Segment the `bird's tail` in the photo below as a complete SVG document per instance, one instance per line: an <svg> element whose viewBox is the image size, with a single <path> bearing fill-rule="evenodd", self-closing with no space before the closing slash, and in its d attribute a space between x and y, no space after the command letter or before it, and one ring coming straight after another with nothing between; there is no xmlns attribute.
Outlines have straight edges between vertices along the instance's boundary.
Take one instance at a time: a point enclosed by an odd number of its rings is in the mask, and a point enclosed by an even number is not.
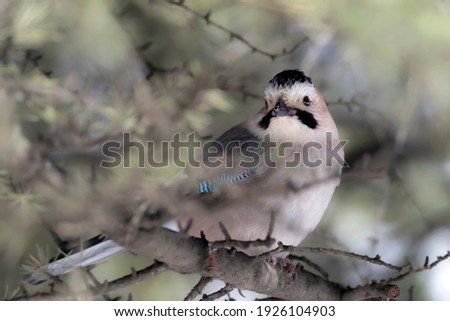
<svg viewBox="0 0 450 321"><path fill-rule="evenodd" d="M38 284L48 280L50 276L57 276L65 274L78 267L83 267L87 268L97 262L105 258L124 250L123 247L111 240L102 240L101 241L76 253L68 255L63 255L53 260L47 265L40 268L28 274L24 277L23 281L30 284Z"/></svg>

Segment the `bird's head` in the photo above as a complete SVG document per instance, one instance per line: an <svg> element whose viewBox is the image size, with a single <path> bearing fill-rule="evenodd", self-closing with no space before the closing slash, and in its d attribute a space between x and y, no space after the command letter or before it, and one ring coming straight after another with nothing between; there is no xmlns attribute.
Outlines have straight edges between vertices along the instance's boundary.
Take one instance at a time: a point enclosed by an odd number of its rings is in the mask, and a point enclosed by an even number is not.
<svg viewBox="0 0 450 321"><path fill-rule="evenodd" d="M258 113L258 122L259 132L262 136L269 133L274 141L290 141L295 143L299 143L307 141L316 140L327 132L337 133L336 127L334 121L329 113L325 102L318 91L314 86L310 77L306 76L303 71L295 70L284 70L273 77L270 81L265 91L265 105L262 110Z"/></svg>

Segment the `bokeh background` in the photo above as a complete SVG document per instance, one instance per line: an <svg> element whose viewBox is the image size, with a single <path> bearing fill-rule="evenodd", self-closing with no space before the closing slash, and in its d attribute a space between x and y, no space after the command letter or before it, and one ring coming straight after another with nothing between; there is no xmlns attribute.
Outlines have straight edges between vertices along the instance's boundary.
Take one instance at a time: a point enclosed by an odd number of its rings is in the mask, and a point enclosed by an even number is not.
<svg viewBox="0 0 450 321"><path fill-rule="evenodd" d="M127 131L143 140L160 141L179 131L194 131L203 137L216 137L226 129L251 116L263 106L263 90L270 78L283 69L299 68L308 74L324 96L346 144L347 173L359 173L345 176L318 228L304 241L305 245L337 248L371 256L380 255L383 260L399 266L409 262L414 266L423 266L427 255L431 262L450 249L450 2L443 0L390 1L386 0L306 1L140 1L0 0L0 295L7 299L17 293L23 273L34 259L52 255L57 249L44 224L48 212L69 212L93 215L103 205L90 202L94 164L101 144ZM450 260L442 262L431 270L415 274L400 282L401 299L432 300L450 300ZM136 300L182 300L199 277L167 272L115 293L125 299L130 291ZM331 280L352 286L389 278L394 272L365 262L323 255L308 256L329 273ZM100 281L113 279L129 273L131 265L138 269L150 264L152 260L123 252L92 270ZM125 170L114 170L95 186L106 197L113 197L136 176ZM35 177L51 164L70 177L66 186L57 192L50 190ZM155 187L173 173L172 167L162 172L149 169L141 170L140 180ZM83 287L86 280L75 273L64 280L73 288ZM250 299L253 295L232 292L235 299ZM99 232L85 226L86 234ZM51 182L59 177L45 177ZM220 287L220 282L208 288Z"/></svg>

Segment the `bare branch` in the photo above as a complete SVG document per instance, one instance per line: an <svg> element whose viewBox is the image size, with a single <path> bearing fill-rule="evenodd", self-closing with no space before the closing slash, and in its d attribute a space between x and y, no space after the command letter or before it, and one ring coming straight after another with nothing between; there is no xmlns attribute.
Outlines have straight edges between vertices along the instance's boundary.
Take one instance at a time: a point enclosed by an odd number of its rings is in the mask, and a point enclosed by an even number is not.
<svg viewBox="0 0 450 321"><path fill-rule="evenodd" d="M231 239L230 235L225 227L222 222L219 222L219 227L225 238L225 242L226 240L227 242L231 240Z"/></svg>
<svg viewBox="0 0 450 321"><path fill-rule="evenodd" d="M301 256L289 255L289 258L295 260L302 262L307 265L311 267L317 271L324 279L328 280L329 278L329 273L327 272L316 263L312 261L304 256Z"/></svg>
<svg viewBox="0 0 450 321"><path fill-rule="evenodd" d="M378 299L385 300L390 299L394 299L398 297L400 293L398 286L390 284L386 284L371 284L359 286L344 292L342 299L347 301L350 300L361 300Z"/></svg>
<svg viewBox="0 0 450 321"><path fill-rule="evenodd" d="M230 284L226 284L224 287L217 291L208 295L204 294L201 300L199 301L212 301L216 300L232 291L235 287L231 286Z"/></svg>
<svg viewBox="0 0 450 321"><path fill-rule="evenodd" d="M201 277L199 281L198 282L188 294L184 299L184 301L192 301L197 295L201 294L201 293L208 283L210 283L213 279L209 277Z"/></svg>
<svg viewBox="0 0 450 321"><path fill-rule="evenodd" d="M339 300L345 290L338 284L323 279L305 270L297 271L297 277L294 281L281 267L272 265L258 257L250 257L241 252L231 251L222 248L215 251L216 263L213 267L208 266L208 258L210 251L208 244L205 240L187 236L165 229L155 229L151 231L139 231L134 234L134 238L128 241L125 247L134 252L146 256L151 256L166 263L169 268L180 273L198 273L205 277L217 278L232 286L253 291L288 300ZM123 241L123 234L116 231L117 242Z"/></svg>
<svg viewBox="0 0 450 321"><path fill-rule="evenodd" d="M362 255L346 251L336 249L328 248L305 247L297 246L299 247L290 246L286 246L280 243L279 243L278 247L273 250L259 256L263 258L267 258L271 256L276 253L283 252L295 253L296 252L329 254L337 256L347 257L368 262L373 264L378 265L397 271L401 271L405 268L401 266L396 266L381 260L380 256L378 255L372 258L366 255Z"/></svg>
<svg viewBox="0 0 450 321"><path fill-rule="evenodd" d="M275 220L275 213L272 212L269 224L268 232L266 238L257 240L247 241L233 240L230 235L225 226L219 221L219 227L224 235L225 239L224 241L216 241L211 244L211 249L224 248L240 248L245 249L250 247L254 247L263 246L269 248L272 246L275 241L271 236L273 232Z"/></svg>
<svg viewBox="0 0 450 321"><path fill-rule="evenodd" d="M389 279L385 282L397 282L413 274L415 274L426 270L430 270L432 269L442 262L450 258L450 251L448 251L445 255L442 256L438 256L436 260L429 264L428 259L428 257L426 257L424 265L415 268L411 268L407 271L398 275L398 276Z"/></svg>
<svg viewBox="0 0 450 321"><path fill-rule="evenodd" d="M161 262L156 262L151 265L141 270L136 271L132 268L132 273L121 278L108 282L107 287L107 292L114 291L128 286L136 283L167 270L167 265ZM100 295L100 291L92 290L94 295Z"/></svg>
<svg viewBox="0 0 450 321"><path fill-rule="evenodd" d="M97 279L89 269L86 269L85 272L87 276L93 283L95 287L102 287L105 285L101 283L97 280ZM103 293L102 296L106 301L110 301L112 300L110 296L106 293Z"/></svg>
<svg viewBox="0 0 450 321"><path fill-rule="evenodd" d="M245 45L250 49L252 53L258 53L269 58L273 61L278 58L288 55L294 52L301 45L309 39L306 36L298 42L288 50L284 48L281 53L271 53L259 48L254 45L248 40L241 35L218 23L211 19L211 11L209 11L205 14L201 14L201 13L195 10L190 7L183 1L168 0L167 2L172 5L174 5L181 8L195 16L197 18L204 21L208 25L212 26L219 30L220 30L229 35L230 41L235 39L239 41Z"/></svg>
<svg viewBox="0 0 450 321"><path fill-rule="evenodd" d="M77 292L69 292L59 293L55 292L49 293L38 293L34 295L16 298L16 300L73 300L79 298L88 299L92 299L99 295L103 296L108 293L131 285L139 282L147 278L155 275L168 269L165 263L156 262L155 263L139 271L132 270L130 274L112 281L110 282L98 283L93 287L83 291Z"/></svg>

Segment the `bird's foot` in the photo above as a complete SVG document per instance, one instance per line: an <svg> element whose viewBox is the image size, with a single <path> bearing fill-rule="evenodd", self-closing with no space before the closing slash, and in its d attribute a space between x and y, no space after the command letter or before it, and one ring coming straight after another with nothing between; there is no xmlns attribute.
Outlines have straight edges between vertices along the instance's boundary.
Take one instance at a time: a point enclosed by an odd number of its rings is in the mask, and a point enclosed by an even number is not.
<svg viewBox="0 0 450 321"><path fill-rule="evenodd" d="M297 277L297 265L291 262L289 259L281 257L277 257L273 256L268 259L268 263L271 264L275 266L280 266L287 274L292 281L295 281Z"/></svg>

